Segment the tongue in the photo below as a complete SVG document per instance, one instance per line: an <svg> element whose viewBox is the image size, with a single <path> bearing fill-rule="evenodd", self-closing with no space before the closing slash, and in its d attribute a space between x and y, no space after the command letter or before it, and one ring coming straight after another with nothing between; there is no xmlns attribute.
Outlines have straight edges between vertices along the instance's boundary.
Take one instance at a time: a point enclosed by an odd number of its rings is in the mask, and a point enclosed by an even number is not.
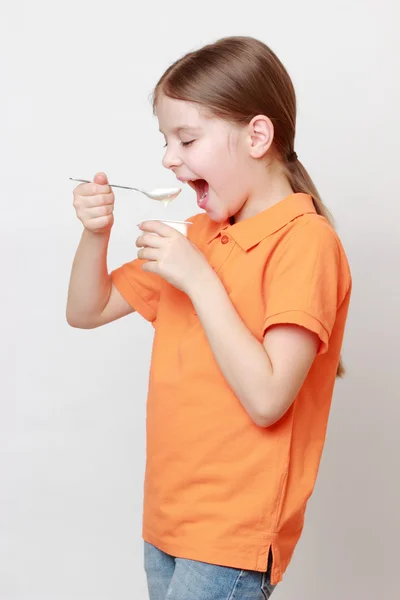
<svg viewBox="0 0 400 600"><path fill-rule="evenodd" d="M208 191L209 187L208 183L204 180L199 180L196 182L197 202L201 202L202 197L205 196Z"/></svg>

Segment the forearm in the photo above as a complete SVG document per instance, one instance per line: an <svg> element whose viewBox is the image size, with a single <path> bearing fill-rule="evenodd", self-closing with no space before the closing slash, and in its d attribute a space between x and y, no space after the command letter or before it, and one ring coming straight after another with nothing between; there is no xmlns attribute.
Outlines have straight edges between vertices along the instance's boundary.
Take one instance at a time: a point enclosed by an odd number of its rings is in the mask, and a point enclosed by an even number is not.
<svg viewBox="0 0 400 600"><path fill-rule="evenodd" d="M273 395L274 386L272 365L267 353L262 345L252 334L243 322L233 306L223 285L217 276L213 273L207 281L207 285L200 285L190 293L191 299L204 330L215 358L226 380L245 409L256 424L265 426L268 419L266 398Z"/></svg>
<svg viewBox="0 0 400 600"><path fill-rule="evenodd" d="M93 233L85 229L83 233L74 259L70 279L66 314L68 323L73 326L80 327L90 327L95 321L97 316L101 314L108 301L111 290L111 280L107 270L107 254L110 232L102 233Z"/></svg>

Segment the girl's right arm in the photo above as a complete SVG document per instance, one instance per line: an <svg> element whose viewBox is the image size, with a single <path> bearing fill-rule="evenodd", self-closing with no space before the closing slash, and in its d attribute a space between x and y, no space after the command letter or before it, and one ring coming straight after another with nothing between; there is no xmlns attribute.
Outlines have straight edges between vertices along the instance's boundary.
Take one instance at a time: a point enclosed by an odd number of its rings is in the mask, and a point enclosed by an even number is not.
<svg viewBox="0 0 400 600"><path fill-rule="evenodd" d="M82 222L85 228L74 259L70 280L66 312L67 321L71 326L86 329L95 328L134 312L133 308L129 305L112 283L107 268L107 253L111 229L113 224L114 194L107 182L106 174L100 173L95 176L93 183L79 185L74 191L74 205L78 217Z"/></svg>

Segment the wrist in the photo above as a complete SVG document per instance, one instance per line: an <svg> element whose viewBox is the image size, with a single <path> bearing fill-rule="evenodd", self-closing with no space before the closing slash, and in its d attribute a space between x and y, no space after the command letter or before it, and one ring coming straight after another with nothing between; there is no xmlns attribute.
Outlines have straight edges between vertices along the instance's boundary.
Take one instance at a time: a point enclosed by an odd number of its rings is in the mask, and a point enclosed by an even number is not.
<svg viewBox="0 0 400 600"><path fill-rule="evenodd" d="M192 301L193 305L196 302L200 301L202 297L210 295L217 285L223 285L213 269L207 264L207 268L200 274L197 272L193 280L189 282L188 288L186 292Z"/></svg>
<svg viewBox="0 0 400 600"><path fill-rule="evenodd" d="M109 229L105 231L95 231L85 228L84 227L83 235L88 239L97 240L95 241L107 240L110 238L111 230Z"/></svg>

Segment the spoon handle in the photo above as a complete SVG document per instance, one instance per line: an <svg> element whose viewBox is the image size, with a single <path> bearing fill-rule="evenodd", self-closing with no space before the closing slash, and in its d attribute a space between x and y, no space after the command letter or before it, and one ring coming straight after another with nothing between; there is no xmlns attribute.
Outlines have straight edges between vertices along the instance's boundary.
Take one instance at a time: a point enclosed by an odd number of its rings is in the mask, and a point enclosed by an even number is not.
<svg viewBox="0 0 400 600"><path fill-rule="evenodd" d="M119 188L132 190L140 192L144 193L142 191L142 190L136 188L125 186L118 185L114 184L107 184L111 187L115 187ZM78 179L70 177L69 179L75 181L83 183L92 183L91 181L87 180Z"/></svg>

